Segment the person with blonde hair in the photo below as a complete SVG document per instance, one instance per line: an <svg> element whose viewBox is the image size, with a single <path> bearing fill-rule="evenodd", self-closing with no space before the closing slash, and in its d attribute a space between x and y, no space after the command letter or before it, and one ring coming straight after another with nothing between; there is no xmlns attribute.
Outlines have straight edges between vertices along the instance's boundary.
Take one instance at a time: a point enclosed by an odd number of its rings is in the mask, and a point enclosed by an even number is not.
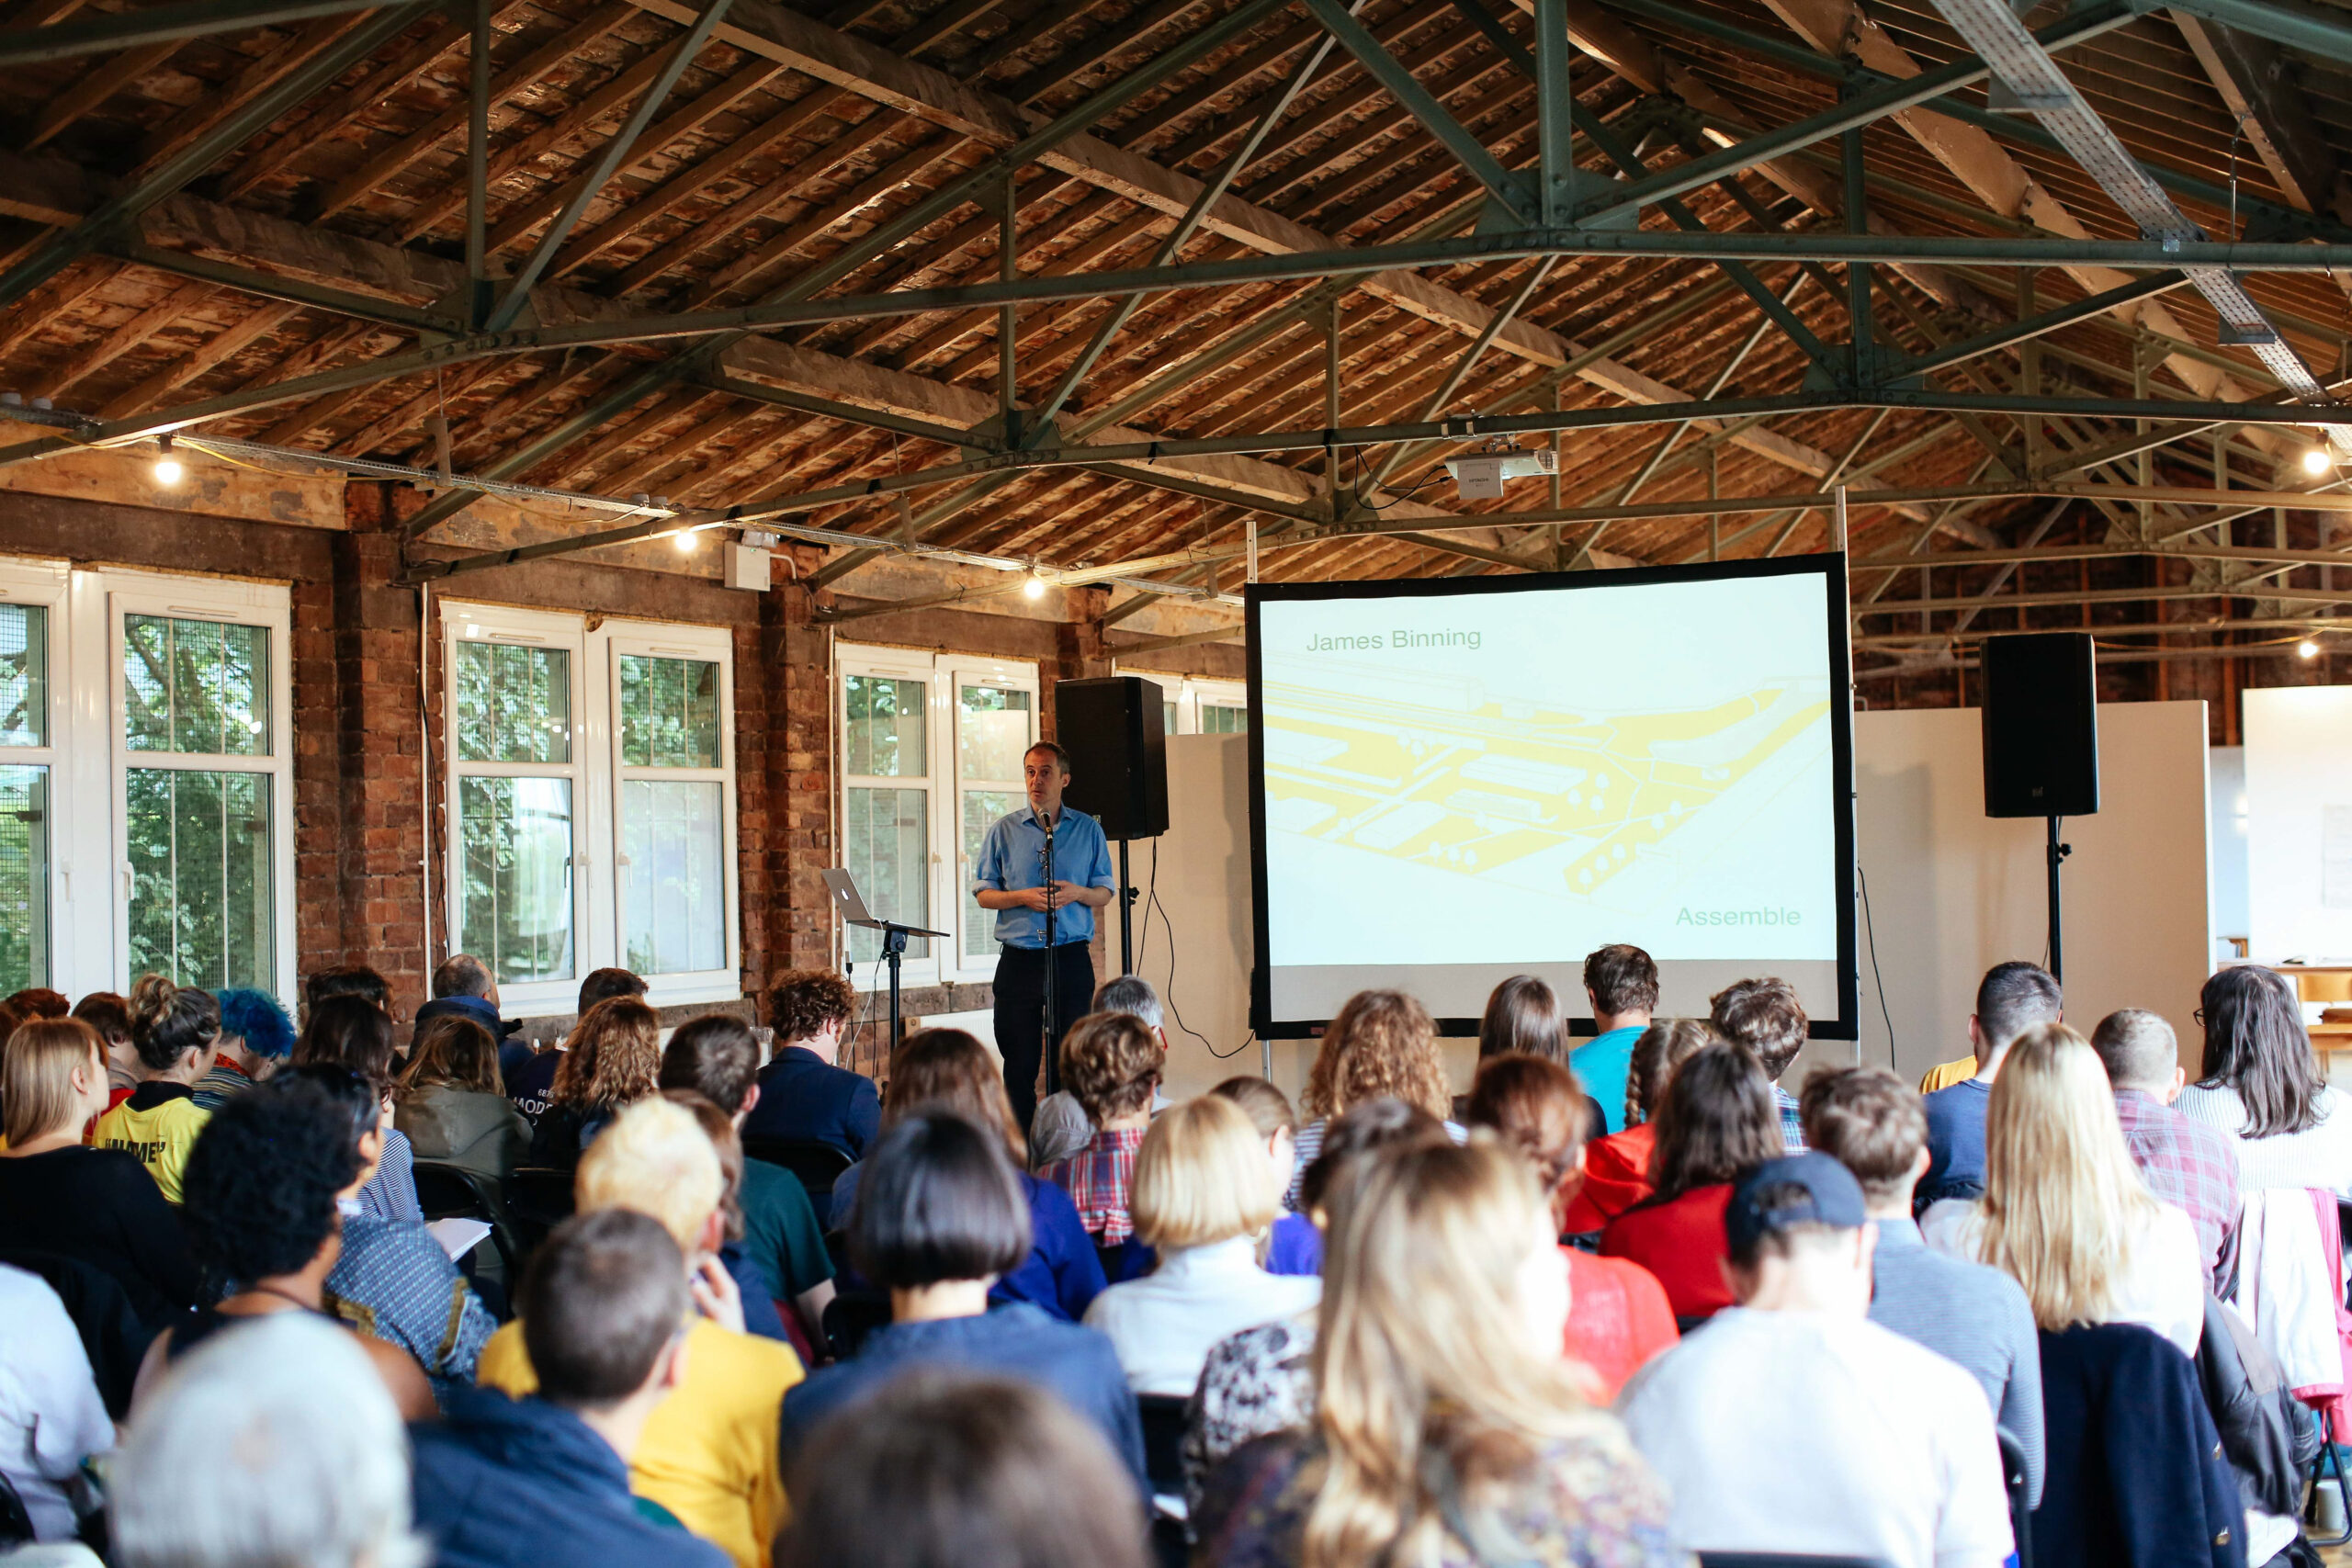
<svg viewBox="0 0 2352 1568"><path fill-rule="evenodd" d="M1381 1098L1394 1098L1439 1118L1457 1142L1466 1134L1451 1118L1452 1103L1431 1017L1417 998L1396 990L1366 990L1350 998L1326 1027L1304 1091L1302 1107L1312 1120L1297 1133L1295 1166L1284 1205L1302 1211L1301 1179L1320 1151L1327 1126L1356 1103Z"/></svg>
<svg viewBox="0 0 2352 1568"><path fill-rule="evenodd" d="M0 1126L7 1146L0 1151L0 1250L59 1253L102 1269L122 1286L139 1320L153 1329L197 1303L204 1285L183 1224L138 1159L123 1150L85 1145L82 1133L107 1104L109 1079L104 1044L98 1032L80 1018L28 1022L12 1032L0 1054Z"/></svg>
<svg viewBox="0 0 2352 1568"><path fill-rule="evenodd" d="M1985 1190L1979 1201L1946 1200L1929 1206L1920 1222L1924 1237L1939 1251L1997 1267L2022 1285L2039 1328L2057 1332L2079 1325L2132 1323L2154 1330L2194 1357L2202 1333L2205 1272L2198 1233L2186 1213L2150 1195L2125 1145L2105 1067L2083 1036L2060 1022L2028 1029L2007 1044L1985 1109Z"/></svg>
<svg viewBox="0 0 2352 1568"><path fill-rule="evenodd" d="M634 1493L666 1508L694 1532L725 1551L740 1568L763 1568L785 1510L778 1449L778 1422L785 1392L804 1380L802 1362L788 1345L743 1333L740 1295L717 1255L725 1236L724 1177L719 1156L691 1110L654 1096L622 1107L581 1157L574 1189L577 1213L625 1208L658 1220L683 1253L696 1315L686 1329L684 1373L647 1420L629 1461ZM501 1327L481 1352L477 1380L519 1399L538 1392L524 1323Z"/></svg>
<svg viewBox="0 0 2352 1568"><path fill-rule="evenodd" d="M218 1003L209 992L177 986L163 976L149 973L134 982L128 1002L131 1040L138 1053L137 1085L130 1096L99 1118L92 1140L97 1146L128 1151L143 1164L166 1200L175 1204L181 1200L182 1175L198 1135L211 1114L197 1104L193 1087L209 1072L220 1027Z"/></svg>
<svg viewBox="0 0 2352 1568"><path fill-rule="evenodd" d="M596 1003L582 1015L567 1043L550 1089L548 1109L537 1119L528 1156L531 1165L567 1168L576 1165L583 1152L623 1109L657 1092L661 1062L660 1021L653 1010L636 997L614 997Z"/></svg>
<svg viewBox="0 0 2352 1568"><path fill-rule="evenodd" d="M1231 1100L1212 1093L1171 1107L1151 1124L1137 1156L1133 1196L1136 1235L1159 1253L1158 1268L1146 1278L1112 1285L1093 1302L1083 1321L1109 1337L1136 1393L1188 1395L1194 1390L1208 1349L1232 1333L1307 1310L1320 1297L1319 1279L1270 1274L1258 1264L1255 1246L1278 1212L1277 1197L1267 1181L1264 1152L1250 1117Z"/></svg>
<svg viewBox="0 0 2352 1568"><path fill-rule="evenodd" d="M1069 1192L1082 1224L1098 1247L1118 1247L1135 1233L1129 1201L1136 1158L1151 1119L1151 1103L1163 1072L1165 1051L1154 1031L1133 1014L1103 1012L1085 1016L1071 1026L1061 1046L1062 1070L1072 1092L1097 1129L1086 1146L1077 1154L1047 1167L1042 1174Z"/></svg>
<svg viewBox="0 0 2352 1568"><path fill-rule="evenodd" d="M1196 1563L1223 1568L1349 1568L1375 1562L1452 1568L1506 1562L1658 1565L1688 1562L1667 1530L1668 1498L1613 1418L1587 1407L1559 1348L1569 1308L1567 1273L1554 1236L1549 1201L1517 1155L1484 1137L1470 1144L1402 1150L1374 1160L1336 1195L1314 1359L1318 1396L1310 1427L1267 1438L1238 1450L1211 1474L1198 1512Z"/></svg>

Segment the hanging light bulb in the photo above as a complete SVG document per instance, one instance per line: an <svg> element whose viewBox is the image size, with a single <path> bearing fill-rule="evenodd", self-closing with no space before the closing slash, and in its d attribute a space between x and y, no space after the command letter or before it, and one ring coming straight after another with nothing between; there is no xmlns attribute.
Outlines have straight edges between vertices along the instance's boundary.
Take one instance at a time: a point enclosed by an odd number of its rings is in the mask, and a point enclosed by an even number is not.
<svg viewBox="0 0 2352 1568"><path fill-rule="evenodd" d="M2307 475L2316 478L2328 472L2334 466L2330 452L2324 444L2305 449L2301 456L2301 462L2303 470Z"/></svg>
<svg viewBox="0 0 2352 1568"><path fill-rule="evenodd" d="M673 541L675 547L681 554L691 554L696 549L698 542L698 535L693 529L683 529L673 535Z"/></svg>
<svg viewBox="0 0 2352 1568"><path fill-rule="evenodd" d="M2299 643L2296 650L2300 658L2306 660L2315 660L2320 651L2319 645L2313 640L2307 638Z"/></svg>
<svg viewBox="0 0 2352 1568"><path fill-rule="evenodd" d="M1046 592L1046 584L1033 563L1022 589L1024 598L1033 601L1041 600Z"/></svg>
<svg viewBox="0 0 2352 1568"><path fill-rule="evenodd" d="M160 483L166 486L175 485L184 478L186 469L175 454L172 437L167 434L159 439L159 455L153 468L153 478Z"/></svg>

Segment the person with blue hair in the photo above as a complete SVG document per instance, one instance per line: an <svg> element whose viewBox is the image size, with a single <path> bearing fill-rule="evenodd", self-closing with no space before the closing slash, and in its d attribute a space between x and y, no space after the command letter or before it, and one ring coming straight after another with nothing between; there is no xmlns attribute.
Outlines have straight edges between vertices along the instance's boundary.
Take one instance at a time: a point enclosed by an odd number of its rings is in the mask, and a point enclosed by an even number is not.
<svg viewBox="0 0 2352 1568"><path fill-rule="evenodd" d="M211 1111L268 1076L290 1055L296 1034L288 1014L267 992L252 988L230 988L216 993L221 1017L214 1066L196 1084L194 1097L198 1107Z"/></svg>

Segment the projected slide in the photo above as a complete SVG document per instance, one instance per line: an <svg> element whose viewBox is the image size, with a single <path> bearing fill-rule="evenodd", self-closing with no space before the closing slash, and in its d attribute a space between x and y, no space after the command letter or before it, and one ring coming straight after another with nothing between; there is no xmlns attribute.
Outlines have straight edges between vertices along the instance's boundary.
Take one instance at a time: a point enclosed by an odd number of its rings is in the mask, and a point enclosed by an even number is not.
<svg viewBox="0 0 2352 1568"><path fill-rule="evenodd" d="M1775 562L1769 576L1722 569L1478 581L1452 592L1383 582L1260 593L1254 631L1264 950L1272 1025L1322 1020L1355 988L1406 984L1442 1016L1476 1017L1495 980L1517 972L1543 973L1582 1007L1578 966L1585 952L1611 941L1638 943L1660 961L1671 1011L1703 1010L1705 992L1747 974L1783 974L1826 1022L1842 1014L1839 976L1849 932L1841 748L1848 719L1843 646L1834 646L1833 594L1843 598L1842 576L1810 562Z"/></svg>

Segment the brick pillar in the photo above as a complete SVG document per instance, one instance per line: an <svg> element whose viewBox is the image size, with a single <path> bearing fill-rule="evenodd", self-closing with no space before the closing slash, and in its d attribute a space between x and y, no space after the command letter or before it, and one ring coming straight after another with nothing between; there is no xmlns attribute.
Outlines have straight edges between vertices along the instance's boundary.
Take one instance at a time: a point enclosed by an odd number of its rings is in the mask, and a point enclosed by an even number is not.
<svg viewBox="0 0 2352 1568"><path fill-rule="evenodd" d="M295 920L298 977L345 962L338 862L342 839L339 693L335 658L334 596L331 581L308 580L290 585L291 646L288 653L293 709L295 875L290 918ZM293 1010L294 996L280 998Z"/></svg>
<svg viewBox="0 0 2352 1568"><path fill-rule="evenodd" d="M354 483L345 493L350 531L334 541L333 649L337 687L336 747L339 761L336 886L345 962L370 964L385 975L402 1010L413 1010L427 997L426 922L424 868L424 730L419 709L419 661L424 652L415 592L392 584L400 567L397 527L402 514L423 505L423 496L382 485Z"/></svg>
<svg viewBox="0 0 2352 1568"><path fill-rule="evenodd" d="M832 960L833 915L820 874L838 862L832 767L831 633L814 622L814 612L831 596L808 591L801 580L824 560L821 549L790 545L780 549L792 562L791 579L763 597L758 660L764 694L763 750L756 764L762 777L759 932L762 959L756 969L752 960L747 893L746 985L757 995L774 976L790 969L827 966ZM878 1074L881 1061L844 1060L843 1066ZM749 752L739 765L739 784L752 761ZM747 826L744 840L748 862L752 838Z"/></svg>

